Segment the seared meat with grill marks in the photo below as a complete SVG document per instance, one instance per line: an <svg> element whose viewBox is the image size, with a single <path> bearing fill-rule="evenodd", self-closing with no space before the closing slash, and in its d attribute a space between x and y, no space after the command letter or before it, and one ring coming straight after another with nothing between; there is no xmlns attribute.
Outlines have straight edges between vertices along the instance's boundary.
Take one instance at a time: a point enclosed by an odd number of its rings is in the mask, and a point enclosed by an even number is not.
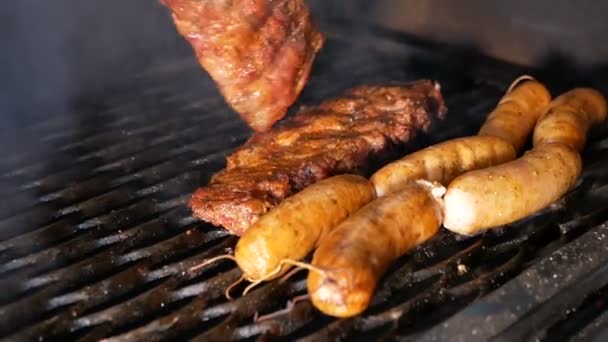
<svg viewBox="0 0 608 342"><path fill-rule="evenodd" d="M372 158L385 154L390 148L411 141L420 131L427 132L436 118L442 118L446 110L438 85L431 81L423 80L397 86L362 86L348 91L341 97L325 101L319 106L302 109L298 114L285 120L270 132L255 134L239 149L227 158L227 167L212 178L210 184L197 190L191 199L190 205L196 217L226 228L235 234L240 235L261 216L288 196L320 180L336 174L361 172Z"/></svg>
<svg viewBox="0 0 608 342"><path fill-rule="evenodd" d="M173 19L179 33L185 37L194 50L200 63L215 81L226 100L255 131L265 131L286 114L288 107L293 104L307 81L315 55L322 46L324 39L313 23L309 12L303 0L205 0L160 0L173 12Z"/></svg>

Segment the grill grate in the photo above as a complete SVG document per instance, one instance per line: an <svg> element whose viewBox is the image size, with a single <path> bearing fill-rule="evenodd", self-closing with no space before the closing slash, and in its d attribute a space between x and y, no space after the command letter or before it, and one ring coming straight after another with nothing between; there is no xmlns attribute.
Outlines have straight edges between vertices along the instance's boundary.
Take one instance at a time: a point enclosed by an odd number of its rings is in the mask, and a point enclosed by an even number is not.
<svg viewBox="0 0 608 342"><path fill-rule="evenodd" d="M284 283L272 282L230 302L224 298L224 289L241 275L231 262L220 262L189 274L189 268L214 255L230 252L237 240L223 231L193 220L184 204L193 190L223 166L225 156L248 137L248 129L229 112L212 84L193 63L177 63L145 73L97 99L89 98L66 116L51 116L22 129L24 135L38 138L22 149L5 152L0 164L0 191L8 200L0 205L0 335L14 340L96 340L109 337L113 341L167 340L191 338L197 341L230 340L263 340L277 338L316 340L378 336L391 340L412 337L436 337L446 330L445 324L492 295L510 279L519 280L527 270L591 234L603 238L608 232L608 162L608 136L605 130L596 134L585 153L585 175L575 190L543 213L503 229L466 239L444 232L395 263L379 288L370 309L360 317L338 320L320 315L308 301L299 301L283 313L255 319L283 309L290 299L306 293L304 273ZM390 51L355 45L331 39L315 65L314 74L299 102L315 103L355 84L432 77L441 82L449 110L449 119L428 139L428 143L474 133L507 86L502 78L479 78L440 62L428 51ZM559 322L553 319L536 327L554 336ZM608 254L600 243L592 254L597 261L608 259ZM604 283L582 291L605 293ZM584 309L586 322L592 322L603 310L591 315ZM504 334L526 331L516 324ZM514 78L507 67L495 73ZM512 318L512 323L524 316L524 312ZM476 334L475 326L465 334ZM595 322L606 322L602 315ZM570 280L584 274L573 274Z"/></svg>

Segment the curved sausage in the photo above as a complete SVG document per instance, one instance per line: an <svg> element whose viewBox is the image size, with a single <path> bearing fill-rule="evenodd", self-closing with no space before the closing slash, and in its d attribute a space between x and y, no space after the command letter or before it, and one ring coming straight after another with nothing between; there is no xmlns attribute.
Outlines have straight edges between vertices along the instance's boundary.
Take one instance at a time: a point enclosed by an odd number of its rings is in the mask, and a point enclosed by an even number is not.
<svg viewBox="0 0 608 342"><path fill-rule="evenodd" d="M444 227L456 233L468 235L472 235L490 228L510 223L526 217L546 207L560 198L574 185L583 170L579 153L569 146L558 143L550 143L537 146L516 160L497 166L470 172L455 179L448 187L444 199Z"/></svg>
<svg viewBox="0 0 608 342"><path fill-rule="evenodd" d="M303 258L312 251L320 239L339 223L360 208L375 198L375 193L372 185L367 179L356 175L339 175L322 180L289 197L262 217L241 236L236 246L235 253L236 262L243 272L245 278L251 281L256 281L261 279L268 280L278 277L287 271L290 266L284 264L278 272L281 261L288 259L297 260ZM273 276L267 277L276 271Z"/></svg>
<svg viewBox="0 0 608 342"><path fill-rule="evenodd" d="M496 108L491 112L485 122L480 129L478 134L484 136L493 136L501 138L511 143L518 154L522 150L539 117L544 109L551 102L551 95L544 85L534 80L526 80L518 85L507 93L500 101ZM514 81L514 85L522 79L529 78L525 76Z"/></svg>
<svg viewBox="0 0 608 342"><path fill-rule="evenodd" d="M606 100L602 94L594 89L586 88L576 88L557 97L548 107L536 126L534 133L534 145L557 142L569 145L578 151L582 151L586 142L587 132L591 125L597 124L603 122L606 118L607 105Z"/></svg>
<svg viewBox="0 0 608 342"><path fill-rule="evenodd" d="M435 181L445 185L452 181L455 177L465 172L495 165L516 159L516 153L511 144L500 138L489 136L473 136L454 139L425 148L387 165L375 173L370 179L374 186L379 197L397 190L412 180L423 179L430 181Z"/></svg>
<svg viewBox="0 0 608 342"><path fill-rule="evenodd" d="M442 217L441 208L437 198L443 194L443 188L435 188L427 182L410 182L398 192L379 198L368 204L339 225L322 240L313 257L312 266L322 272L313 271L309 272L307 283L313 305L325 314L338 317L347 317L359 314L367 308L379 280L392 262L413 247L425 241L436 233L440 227Z"/></svg>

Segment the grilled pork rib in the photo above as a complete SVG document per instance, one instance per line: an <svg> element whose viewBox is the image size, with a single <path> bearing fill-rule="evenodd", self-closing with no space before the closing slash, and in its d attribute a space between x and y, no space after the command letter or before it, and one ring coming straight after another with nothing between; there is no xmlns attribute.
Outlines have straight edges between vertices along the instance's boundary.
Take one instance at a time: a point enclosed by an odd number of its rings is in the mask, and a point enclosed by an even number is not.
<svg viewBox="0 0 608 342"><path fill-rule="evenodd" d="M303 0L205 0L161 0L172 12L174 22L180 34L184 36L193 48L201 65L215 81L226 100L255 131L265 131L286 114L288 107L293 104L307 81L315 55L322 46L324 39L313 23L309 12Z"/></svg>
<svg viewBox="0 0 608 342"><path fill-rule="evenodd" d="M361 86L347 92L341 97L329 100L316 107L305 108L296 115L285 120L271 131L254 135L239 149L227 158L227 167L215 175L207 186L198 189L191 198L190 205L195 216L201 219L224 227L239 236L258 218L285 198L311 184L335 174L360 172L372 158L388 151L391 147L411 141L420 131L427 132L435 118L442 118L446 110L438 85L432 81L422 80L399 86Z"/></svg>

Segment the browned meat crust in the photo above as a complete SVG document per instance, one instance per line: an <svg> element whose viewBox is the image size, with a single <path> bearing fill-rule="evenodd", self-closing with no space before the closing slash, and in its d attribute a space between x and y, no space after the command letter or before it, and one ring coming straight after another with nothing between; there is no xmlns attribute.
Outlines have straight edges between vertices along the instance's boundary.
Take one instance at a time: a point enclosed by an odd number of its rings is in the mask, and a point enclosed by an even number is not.
<svg viewBox="0 0 608 342"><path fill-rule="evenodd" d="M317 181L336 174L360 171L372 157L388 150L391 146L409 141L420 131L427 131L435 117L442 117L446 110L439 88L431 81L419 81L402 86L362 86L349 91L342 97L324 102L319 107L305 108L293 117L286 120L270 132L256 134L243 146L227 158L227 167L212 178L210 184L197 190L192 197L190 204L195 216L211 223L223 226L235 234L240 235L259 217L286 197Z"/></svg>
<svg viewBox="0 0 608 342"><path fill-rule="evenodd" d="M175 24L180 34L186 38L194 49L200 63L215 81L226 100L255 131L265 131L286 114L287 108L293 104L307 81L313 61L318 50L322 47L324 39L313 23L309 12L303 0L160 0L172 11Z"/></svg>
<svg viewBox="0 0 608 342"><path fill-rule="evenodd" d="M293 117L287 119L270 132L256 134L243 146L227 158L227 167L212 178L210 184L197 190L190 201L190 205L196 217L226 228L239 236L260 216L288 196L319 180L341 173L358 172L372 157L384 153L392 146L410 141L420 131L428 131L435 118L442 118L446 110L439 88L433 81L423 80L399 86L362 86L348 91L344 96L326 101L317 107L305 108Z"/></svg>

